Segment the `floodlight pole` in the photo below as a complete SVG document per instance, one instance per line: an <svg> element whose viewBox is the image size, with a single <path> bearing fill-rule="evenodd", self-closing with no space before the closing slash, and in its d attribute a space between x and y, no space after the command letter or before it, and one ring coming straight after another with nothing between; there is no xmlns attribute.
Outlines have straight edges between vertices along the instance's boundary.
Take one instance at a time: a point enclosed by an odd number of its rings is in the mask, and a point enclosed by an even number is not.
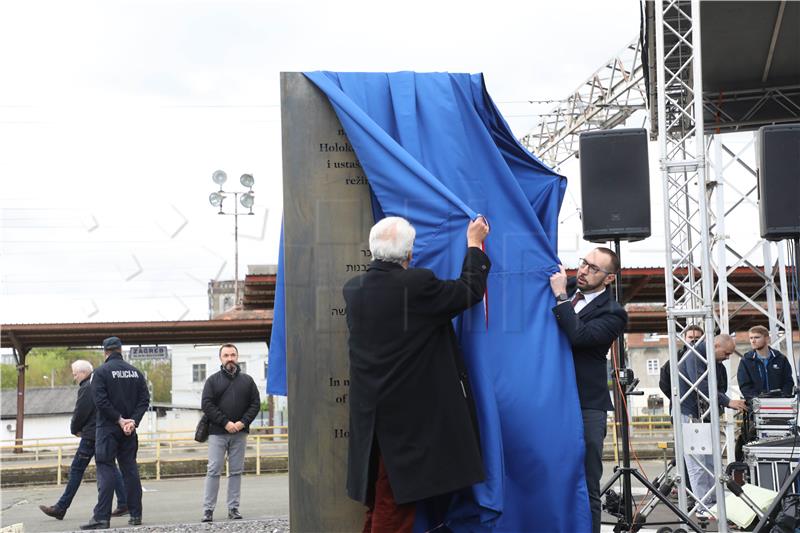
<svg viewBox="0 0 800 533"><path fill-rule="evenodd" d="M220 189L219 193L233 194L234 198L234 213L225 213L222 209L222 204L220 204L220 208L219 215L224 215L233 216L234 220L234 243L235 247L234 254L234 270L235 284L234 288L235 292L234 306L239 305L240 301L239 274L239 257L238 234L238 216L239 194L247 194L244 192L227 192ZM253 215L252 210L249 214Z"/></svg>
<svg viewBox="0 0 800 533"><path fill-rule="evenodd" d="M239 305L240 301L239 274L238 217L239 215L238 208L240 197L244 207L249 208L249 215L253 215L252 207L253 205L253 178L251 174L243 174L240 180L243 186L248 187L248 191L227 191L223 190L222 185L226 180L227 177L223 171L216 171L212 179L219 185L219 190L212 192L209 198L211 205L219 207L218 215L228 215L234 217L234 284L235 282L234 291L235 295L234 306ZM223 209L224 200L226 195L233 195L234 213L226 213ZM218 180L218 174L222 175Z"/></svg>
<svg viewBox="0 0 800 533"><path fill-rule="evenodd" d="M235 252L235 296L234 305L238 306L240 302L239 299L239 262L238 239L238 193L234 191L234 230Z"/></svg>

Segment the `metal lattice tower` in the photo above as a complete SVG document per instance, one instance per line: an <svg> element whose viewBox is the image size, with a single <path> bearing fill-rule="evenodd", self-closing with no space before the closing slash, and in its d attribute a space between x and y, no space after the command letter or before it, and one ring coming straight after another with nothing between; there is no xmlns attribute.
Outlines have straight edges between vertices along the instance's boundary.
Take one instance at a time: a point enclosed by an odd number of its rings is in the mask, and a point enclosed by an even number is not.
<svg viewBox="0 0 800 533"><path fill-rule="evenodd" d="M575 91L546 114L538 126L521 140L522 144L551 167L556 168L578 151L578 134L585 131L600 129L610 129L625 122L636 111L645 109L647 101L640 39L637 37L584 81Z"/></svg>
<svg viewBox="0 0 800 533"><path fill-rule="evenodd" d="M698 391L699 383L707 378L709 391L716 391L716 366L714 362L713 331L729 333L728 321L745 312L769 325L772 346L782 351L794 365L791 316L784 244L758 240L745 244L727 235L726 223L747 220L757 225L757 183L755 165L755 136L738 150L726 143L726 132L753 129L758 110L770 105L781 107L783 115L769 121L784 122L799 119L798 86L785 86L726 94L740 98L736 108L721 107L719 94L703 91L699 0L661 0L646 3L649 23L656 29L649 48L650 105L651 133L658 133L664 206L666 302L671 374L673 378L672 400L675 411L675 455L682 458L694 439L684 439L685 430L701 430L712 447L714 479L719 481L723 472L723 454L727 449L730 461L733 455L733 417L727 416L725 447L717 437L721 426L716 394L706 395ZM578 152L578 134L595 129L608 129L624 123L633 113L646 107L648 92L638 37L588 78L580 87L551 111L521 142L549 165L557 167ZM685 328L692 324L701 325L709 335L709 370L692 381L679 373L678 348L685 343ZM675 375L688 386L683 400L697 392L708 401L709 423L692 425L680 423L680 390ZM677 461L680 508L693 514L704 507L701 503L687 510L686 472L683 461ZM717 482L712 490L716 495L720 531L727 531L723 484ZM737 286L731 274L744 268L760 280L757 286ZM772 44L763 70L766 79L783 15L782 3L774 25ZM735 372L729 372L729 394L736 385ZM704 116L711 117L711 124L705 123Z"/></svg>
<svg viewBox="0 0 800 533"><path fill-rule="evenodd" d="M675 421L675 454L678 459L692 451L693 445L684 442L685 429L693 429L701 435L698 441L710 441L713 460L713 474L722 472L722 449L718 438L720 425L717 395L717 377L712 337L715 327L713 309L713 279L710 256L712 239L709 230L709 197L706 187L705 150L702 102L702 78L699 1L673 1L656 2L656 26L658 131L665 212L665 282L672 393L673 416ZM700 322L706 332L707 372L691 378L679 372L678 341L683 340L686 326ZM682 404L703 396L709 404L710 424L679 424ZM720 531L727 531L723 485L715 483ZM679 505L682 510L687 508L686 470L683 460L676 462L680 476ZM701 501L710 495L694 493L695 511L705 507ZM708 396L700 392L700 384L707 379ZM683 356L704 358L691 348ZM687 384L686 391L682 396L678 381ZM728 333L726 322L721 332Z"/></svg>

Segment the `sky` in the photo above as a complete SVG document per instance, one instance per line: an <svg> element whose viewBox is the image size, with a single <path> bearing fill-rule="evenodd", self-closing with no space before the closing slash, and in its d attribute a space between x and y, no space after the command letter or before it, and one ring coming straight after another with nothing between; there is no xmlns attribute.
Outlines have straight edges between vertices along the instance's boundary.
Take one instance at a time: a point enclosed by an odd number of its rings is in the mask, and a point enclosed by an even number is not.
<svg viewBox="0 0 800 533"><path fill-rule="evenodd" d="M233 216L219 216L207 200L216 187L210 177L217 168L225 170L233 187L243 172L255 177L254 215L239 217L240 278L248 265L276 263L282 206L279 72L288 70L484 72L489 92L518 137L528 132L553 103L529 103L563 98L639 33L639 1L435 2L216 1L50 2L7 0L0 7L0 69L7 83L0 84L0 296L0 323L206 319L208 315L208 280L234 278ZM576 216L575 164L561 169L571 181L562 216L566 220L560 243L568 255L582 248ZM663 251L663 237L640 248Z"/></svg>

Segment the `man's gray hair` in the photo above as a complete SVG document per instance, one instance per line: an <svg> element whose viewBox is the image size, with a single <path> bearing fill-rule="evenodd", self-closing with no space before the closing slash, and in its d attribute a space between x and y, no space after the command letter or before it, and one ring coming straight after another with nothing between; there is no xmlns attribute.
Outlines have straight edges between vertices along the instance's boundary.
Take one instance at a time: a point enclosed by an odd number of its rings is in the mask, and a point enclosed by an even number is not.
<svg viewBox="0 0 800 533"><path fill-rule="evenodd" d="M71 365L72 370L75 372L84 372L90 374L93 372L93 366L89 361L85 360L75 360Z"/></svg>
<svg viewBox="0 0 800 533"><path fill-rule="evenodd" d="M373 259L400 264L407 260L413 248L416 232L412 225L405 219L401 217L386 217L377 223L371 228L369 236L369 245Z"/></svg>

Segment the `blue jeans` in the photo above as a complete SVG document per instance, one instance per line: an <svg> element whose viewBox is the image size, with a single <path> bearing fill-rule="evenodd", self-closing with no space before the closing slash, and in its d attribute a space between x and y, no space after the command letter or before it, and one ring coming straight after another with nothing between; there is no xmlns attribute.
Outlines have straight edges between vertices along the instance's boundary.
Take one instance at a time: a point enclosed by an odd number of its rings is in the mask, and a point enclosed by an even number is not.
<svg viewBox="0 0 800 533"><path fill-rule="evenodd" d="M69 508L76 493L81 483L86 469L95 453L95 441L90 439L81 438L79 445L74 457L71 465L67 484L63 494L54 506L65 511ZM116 467L115 472L116 479L115 488L118 507L127 507L124 485L121 472Z"/></svg>

